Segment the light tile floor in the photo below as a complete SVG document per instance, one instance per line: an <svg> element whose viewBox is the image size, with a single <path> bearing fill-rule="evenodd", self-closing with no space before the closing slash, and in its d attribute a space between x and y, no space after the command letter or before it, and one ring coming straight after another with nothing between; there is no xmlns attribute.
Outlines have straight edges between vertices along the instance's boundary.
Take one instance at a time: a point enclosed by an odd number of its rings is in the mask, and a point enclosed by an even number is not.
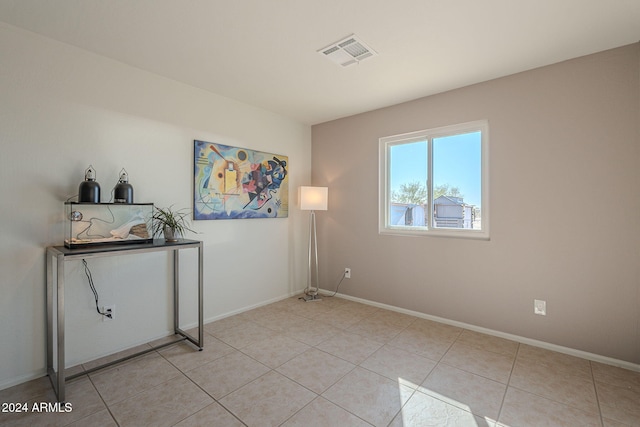
<svg viewBox="0 0 640 427"><path fill-rule="evenodd" d="M205 325L205 350L199 353L191 344L180 343L68 382L67 394L73 410L67 413L0 413L0 425L5 426L229 426L464 426L487 427L524 426L640 426L640 373L630 371L342 299L330 298L308 303L292 298ZM0 391L0 404L54 402L54 394L46 377ZM100 361L72 369L88 369Z"/></svg>

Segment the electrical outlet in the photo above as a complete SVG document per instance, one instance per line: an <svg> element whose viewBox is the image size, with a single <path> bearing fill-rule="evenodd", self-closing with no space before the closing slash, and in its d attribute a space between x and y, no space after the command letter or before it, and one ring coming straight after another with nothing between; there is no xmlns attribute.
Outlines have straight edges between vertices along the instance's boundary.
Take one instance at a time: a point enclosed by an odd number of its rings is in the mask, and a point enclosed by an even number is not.
<svg viewBox="0 0 640 427"><path fill-rule="evenodd" d="M351 277L351 268L346 267L344 272L344 276L346 279L350 279Z"/></svg>
<svg viewBox="0 0 640 427"><path fill-rule="evenodd" d="M102 309L102 313L106 313L102 317L102 322L106 322L114 320L115 312L115 305L111 305L109 306L103 306ZM109 314L110 316L106 315Z"/></svg>
<svg viewBox="0 0 640 427"><path fill-rule="evenodd" d="M534 300L534 314L539 315L546 316L546 301L542 300Z"/></svg>

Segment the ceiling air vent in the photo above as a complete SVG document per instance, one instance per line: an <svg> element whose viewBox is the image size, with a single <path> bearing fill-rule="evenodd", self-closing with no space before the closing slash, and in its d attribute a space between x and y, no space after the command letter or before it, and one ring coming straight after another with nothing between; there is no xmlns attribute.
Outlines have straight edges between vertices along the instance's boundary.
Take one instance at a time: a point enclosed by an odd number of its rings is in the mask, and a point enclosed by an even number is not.
<svg viewBox="0 0 640 427"><path fill-rule="evenodd" d="M377 55L377 53L354 35L352 35L338 42L332 44L322 49L318 50L319 53L336 63L344 67L356 64L363 60Z"/></svg>

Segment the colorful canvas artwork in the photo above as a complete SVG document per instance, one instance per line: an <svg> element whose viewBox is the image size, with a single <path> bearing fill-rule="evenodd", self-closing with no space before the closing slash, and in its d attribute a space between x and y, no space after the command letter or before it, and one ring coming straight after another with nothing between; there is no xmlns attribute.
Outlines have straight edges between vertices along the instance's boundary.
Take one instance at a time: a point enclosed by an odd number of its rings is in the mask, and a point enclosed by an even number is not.
<svg viewBox="0 0 640 427"><path fill-rule="evenodd" d="M194 220L253 218L280 218L288 216L288 157L252 150L196 140L194 144Z"/></svg>

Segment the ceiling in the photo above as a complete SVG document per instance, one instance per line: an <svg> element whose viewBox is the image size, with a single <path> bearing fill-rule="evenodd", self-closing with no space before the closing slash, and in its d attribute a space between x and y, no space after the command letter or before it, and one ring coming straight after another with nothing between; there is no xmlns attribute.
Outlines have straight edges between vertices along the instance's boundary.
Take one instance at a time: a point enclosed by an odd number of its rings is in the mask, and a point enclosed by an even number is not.
<svg viewBox="0 0 640 427"><path fill-rule="evenodd" d="M224 0L0 0L0 21L70 44L141 69L286 116L305 124L315 124L383 107L639 41L640 37L640 0ZM354 33L379 55L349 67L341 67L321 55L317 51Z"/></svg>

